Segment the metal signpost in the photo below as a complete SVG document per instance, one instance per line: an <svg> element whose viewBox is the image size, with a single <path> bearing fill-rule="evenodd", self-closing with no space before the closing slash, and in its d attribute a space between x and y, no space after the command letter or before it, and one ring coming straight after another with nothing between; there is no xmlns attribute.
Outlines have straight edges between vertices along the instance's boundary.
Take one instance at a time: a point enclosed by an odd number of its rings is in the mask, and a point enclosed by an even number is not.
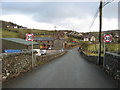
<svg viewBox="0 0 120 90"><path fill-rule="evenodd" d="M26 33L26 41L32 41L32 68L34 66L33 63L33 46L34 34L30 34Z"/></svg>
<svg viewBox="0 0 120 90"><path fill-rule="evenodd" d="M103 38L104 44L104 56L103 65L103 69L105 66L105 57L106 47L106 43L112 42L112 35L110 34L105 34Z"/></svg>

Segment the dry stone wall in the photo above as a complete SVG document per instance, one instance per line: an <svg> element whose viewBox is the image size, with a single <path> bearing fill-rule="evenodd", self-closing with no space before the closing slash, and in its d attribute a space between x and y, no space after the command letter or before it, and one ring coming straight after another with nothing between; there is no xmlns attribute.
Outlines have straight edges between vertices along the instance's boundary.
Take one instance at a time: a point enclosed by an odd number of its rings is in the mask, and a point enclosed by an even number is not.
<svg viewBox="0 0 120 90"><path fill-rule="evenodd" d="M2 62L2 82L4 82L12 78L16 77L22 72L26 72L30 70L34 67L42 65L47 63L54 59L63 55L68 51L62 51L64 52L55 53L57 54L50 55L36 56L34 53L33 61L32 60L32 54L27 52L28 53L21 53L9 54L0 56L0 58ZM33 67L32 68L32 63L33 63Z"/></svg>

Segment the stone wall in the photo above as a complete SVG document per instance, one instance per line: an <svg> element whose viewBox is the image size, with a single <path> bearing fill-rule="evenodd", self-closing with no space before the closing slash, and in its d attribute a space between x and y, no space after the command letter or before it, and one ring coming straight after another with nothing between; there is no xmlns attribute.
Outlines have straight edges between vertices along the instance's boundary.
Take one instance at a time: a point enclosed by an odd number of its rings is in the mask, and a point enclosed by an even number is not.
<svg viewBox="0 0 120 90"><path fill-rule="evenodd" d="M101 57L101 61L102 59L101 64L100 66L103 67L104 71L106 71L108 74L109 75L113 77L115 79L120 80L120 55L116 53L114 53L106 52L105 55L105 57ZM81 51L79 50L80 55L85 59L90 62L95 63L93 64L97 64L98 60L98 56L89 56L84 53L84 51Z"/></svg>
<svg viewBox="0 0 120 90"><path fill-rule="evenodd" d="M98 64L98 56L90 56L85 54L84 51L79 51L79 52L83 58L90 62L95 63L93 64ZM101 67L103 63L103 57L101 57Z"/></svg>
<svg viewBox="0 0 120 90"><path fill-rule="evenodd" d="M104 65L105 71L106 69L108 73L109 71L109 74L113 75L115 79L116 78L119 78L120 80L120 54L107 52L106 51L104 61Z"/></svg>
<svg viewBox="0 0 120 90"><path fill-rule="evenodd" d="M65 52L61 52L54 54L50 55L36 56L34 53L33 62L32 59L32 54L30 52L28 53L29 52L25 53L19 53L13 54L3 55L0 57L2 60L2 82L6 81L12 78L16 77L22 72L26 72L37 66L39 66L47 63L54 59L63 55L68 51L63 51Z"/></svg>

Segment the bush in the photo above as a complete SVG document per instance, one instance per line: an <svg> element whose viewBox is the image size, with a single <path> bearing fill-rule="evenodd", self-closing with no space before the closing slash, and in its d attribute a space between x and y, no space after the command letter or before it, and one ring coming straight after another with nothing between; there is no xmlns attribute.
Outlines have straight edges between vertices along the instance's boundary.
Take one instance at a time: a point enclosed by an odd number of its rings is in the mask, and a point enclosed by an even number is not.
<svg viewBox="0 0 120 90"><path fill-rule="evenodd" d="M106 47L107 51L112 52L120 52L120 44L106 44Z"/></svg>

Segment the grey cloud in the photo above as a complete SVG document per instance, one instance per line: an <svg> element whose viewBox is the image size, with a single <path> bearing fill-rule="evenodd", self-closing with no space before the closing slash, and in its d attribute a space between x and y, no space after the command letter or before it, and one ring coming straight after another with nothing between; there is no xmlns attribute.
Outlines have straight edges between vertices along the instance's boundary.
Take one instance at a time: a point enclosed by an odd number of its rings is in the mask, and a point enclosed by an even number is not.
<svg viewBox="0 0 120 90"><path fill-rule="evenodd" d="M29 15L33 15L33 19L35 19L37 21L48 22L46 21L51 22L53 21L51 20L58 19L63 19L67 17L71 17L82 18L86 15L90 13L93 14L95 12L97 3L77 3L79 2L73 3L51 3L53 2L49 3L33 2L34 3L28 2L29 3L23 2L25 3L19 3L11 2L9 3L3 3L3 14L21 13Z"/></svg>
<svg viewBox="0 0 120 90"><path fill-rule="evenodd" d="M50 4L46 5L46 8L39 13L37 13L34 17L35 20L45 22L47 21L51 23L52 22L56 20L62 20L66 18L72 17L77 18L83 18L88 14L94 14L92 13L96 10L93 8L93 10L89 10L89 8L87 8L87 4L85 7L85 2L83 6L82 3L48 3Z"/></svg>
<svg viewBox="0 0 120 90"><path fill-rule="evenodd" d="M88 3L84 2L83 3L81 2L77 2L73 3L72 1L72 3L66 2L68 3L63 2L59 3L61 2L54 3L56 2L50 2L46 3L45 1L45 3L41 2L6 2L4 3L3 4L3 14L17 14L15 13L25 14L29 16L29 15L33 15L33 19L36 21L40 22L55 23L55 21L59 22L59 20L65 20L63 19L71 17L78 18L83 18L87 15L95 16L94 15L99 5L99 3L95 2L86 2ZM114 7L111 9L107 9L109 10L104 11L104 16L107 17L116 17L115 11L116 9L115 4ZM112 12L114 12L110 14L106 14L109 13Z"/></svg>
<svg viewBox="0 0 120 90"><path fill-rule="evenodd" d="M117 18L118 14L118 3L116 2L112 2L114 3L111 3L107 5L103 8L103 16L107 18Z"/></svg>

